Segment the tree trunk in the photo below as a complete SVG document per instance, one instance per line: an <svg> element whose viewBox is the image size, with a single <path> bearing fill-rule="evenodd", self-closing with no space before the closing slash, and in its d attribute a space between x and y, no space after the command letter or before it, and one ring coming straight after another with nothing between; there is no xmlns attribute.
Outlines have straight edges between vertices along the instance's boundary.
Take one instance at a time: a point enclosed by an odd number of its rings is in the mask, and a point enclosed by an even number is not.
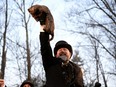
<svg viewBox="0 0 116 87"><path fill-rule="evenodd" d="M7 24L8 10L8 1L6 0L6 5L5 18L5 30L3 34L3 42L2 53L2 57L1 70L2 76L1 74L1 79L4 79L5 72L6 60L6 38L7 28L8 24Z"/></svg>
<svg viewBox="0 0 116 87"><path fill-rule="evenodd" d="M30 58L31 60L30 55L30 51L29 44L29 40L28 36L29 38L28 33L28 29L26 20L26 16L25 12L26 14L25 7L25 0L23 0L24 10L24 20L26 33L26 45L27 57L27 70L28 68L27 72L28 70L28 75L27 79L30 80L31 80L31 61Z"/></svg>

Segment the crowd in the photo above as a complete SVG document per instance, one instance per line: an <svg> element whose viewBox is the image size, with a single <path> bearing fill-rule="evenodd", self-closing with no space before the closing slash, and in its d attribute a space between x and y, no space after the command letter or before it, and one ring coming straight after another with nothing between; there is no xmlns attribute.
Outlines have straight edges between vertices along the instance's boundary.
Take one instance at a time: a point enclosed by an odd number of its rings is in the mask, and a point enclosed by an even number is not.
<svg viewBox="0 0 116 87"><path fill-rule="evenodd" d="M30 81L29 80L25 80L20 86L21 87L34 87L34 84ZM0 87L8 87L5 85L5 81L2 79L0 79Z"/></svg>
<svg viewBox="0 0 116 87"><path fill-rule="evenodd" d="M34 87L34 85L31 81L27 80L26 80L19 86L22 87ZM0 79L0 87L8 87L5 85L5 81L2 79ZM94 87L101 87L101 83L97 82L96 82Z"/></svg>

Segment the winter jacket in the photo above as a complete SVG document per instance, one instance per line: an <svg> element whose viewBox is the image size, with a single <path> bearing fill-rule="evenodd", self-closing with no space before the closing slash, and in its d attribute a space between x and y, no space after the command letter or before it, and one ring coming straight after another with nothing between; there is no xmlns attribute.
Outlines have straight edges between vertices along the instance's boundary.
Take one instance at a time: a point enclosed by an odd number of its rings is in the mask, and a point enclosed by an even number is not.
<svg viewBox="0 0 116 87"><path fill-rule="evenodd" d="M53 57L51 45L50 47L49 36L50 35L46 32L40 32L40 36L41 52L43 64L45 70L46 76L46 86L44 87L83 87L83 80L82 73L80 67L70 61L68 64L63 66L62 63L62 62L61 58L57 58Z"/></svg>

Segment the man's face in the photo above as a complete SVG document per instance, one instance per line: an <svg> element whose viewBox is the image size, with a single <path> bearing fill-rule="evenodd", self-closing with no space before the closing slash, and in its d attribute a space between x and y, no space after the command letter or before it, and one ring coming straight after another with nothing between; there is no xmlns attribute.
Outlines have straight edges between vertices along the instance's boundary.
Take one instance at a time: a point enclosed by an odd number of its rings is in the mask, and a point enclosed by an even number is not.
<svg viewBox="0 0 116 87"><path fill-rule="evenodd" d="M61 48L59 49L58 50L56 56L57 58L61 56L66 56L68 61L70 60L71 55L70 51L66 48Z"/></svg>
<svg viewBox="0 0 116 87"><path fill-rule="evenodd" d="M32 87L28 84L26 84L22 87Z"/></svg>

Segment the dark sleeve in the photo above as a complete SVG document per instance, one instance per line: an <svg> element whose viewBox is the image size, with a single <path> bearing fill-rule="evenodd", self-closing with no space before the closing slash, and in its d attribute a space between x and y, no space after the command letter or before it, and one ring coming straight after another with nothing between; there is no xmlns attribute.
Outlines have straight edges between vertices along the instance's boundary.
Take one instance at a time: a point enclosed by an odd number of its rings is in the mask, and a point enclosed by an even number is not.
<svg viewBox="0 0 116 87"><path fill-rule="evenodd" d="M52 53L52 49L50 45L49 38L49 34L46 32L40 32L40 39L41 51L42 59L44 68L46 69L47 68L50 66L52 61L51 61L53 57Z"/></svg>

